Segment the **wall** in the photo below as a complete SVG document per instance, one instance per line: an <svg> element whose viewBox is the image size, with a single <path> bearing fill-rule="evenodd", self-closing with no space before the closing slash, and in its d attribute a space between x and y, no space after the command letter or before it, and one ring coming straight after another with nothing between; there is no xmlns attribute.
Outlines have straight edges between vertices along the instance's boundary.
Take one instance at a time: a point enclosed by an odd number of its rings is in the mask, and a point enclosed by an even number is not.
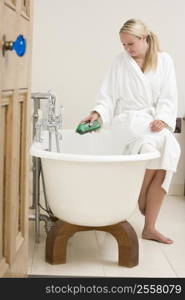
<svg viewBox="0 0 185 300"><path fill-rule="evenodd" d="M47 92L50 88L56 93L58 102L64 106L64 128L75 128L80 120L87 115L95 103L96 95L102 80L115 55L122 51L122 46L119 40L119 29L126 20L130 18L138 18L143 20L158 36L160 41L161 49L170 53L174 61L176 70L179 95L179 109L178 116L183 117L185 114L184 98L185 99L184 79L185 61L184 57L185 49L185 41L182 33L185 26L185 0L142 0L138 1L122 0L36 0L34 8L33 49L32 91ZM174 179L177 185L184 185L184 174L182 169L179 176L177 173ZM182 157L181 166L184 165L184 157ZM183 138L178 135L178 139L184 141L184 136Z"/></svg>

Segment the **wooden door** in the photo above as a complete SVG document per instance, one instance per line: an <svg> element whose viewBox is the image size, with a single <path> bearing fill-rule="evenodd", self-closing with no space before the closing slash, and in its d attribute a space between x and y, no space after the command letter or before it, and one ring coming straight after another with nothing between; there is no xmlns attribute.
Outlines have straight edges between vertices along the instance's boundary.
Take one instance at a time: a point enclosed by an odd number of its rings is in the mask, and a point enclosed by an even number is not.
<svg viewBox="0 0 185 300"><path fill-rule="evenodd" d="M29 196L28 191L30 158L29 154L30 140L30 131L29 124L31 119L30 112L30 104L31 52L32 30L32 8L33 0L1 0L0 3L0 103L0 277L21 277L26 276L27 272L28 254L28 208ZM18 56L14 50L2 51L5 41L15 41L20 33L26 40L26 52L22 57Z"/></svg>

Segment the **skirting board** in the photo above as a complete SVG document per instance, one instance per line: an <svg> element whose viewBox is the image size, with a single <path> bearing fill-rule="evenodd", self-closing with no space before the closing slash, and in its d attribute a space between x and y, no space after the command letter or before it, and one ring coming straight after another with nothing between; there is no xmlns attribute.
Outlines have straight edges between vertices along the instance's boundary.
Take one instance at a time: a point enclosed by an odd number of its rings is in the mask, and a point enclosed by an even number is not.
<svg viewBox="0 0 185 300"><path fill-rule="evenodd" d="M181 196L179 195L184 195L184 188L185 190L184 184L171 184L169 191L169 193L167 194L172 195L177 195Z"/></svg>

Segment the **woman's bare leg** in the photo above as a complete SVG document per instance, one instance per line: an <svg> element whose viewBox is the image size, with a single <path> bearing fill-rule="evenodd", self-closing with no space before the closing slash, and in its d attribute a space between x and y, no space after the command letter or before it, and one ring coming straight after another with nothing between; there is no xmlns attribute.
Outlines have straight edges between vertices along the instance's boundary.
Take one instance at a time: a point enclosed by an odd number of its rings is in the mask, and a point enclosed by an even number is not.
<svg viewBox="0 0 185 300"><path fill-rule="evenodd" d="M158 216L161 205L166 193L162 187L161 186L165 176L165 170L157 170L156 174L155 175L148 188L146 199L145 210L145 223L143 231L142 236L145 239L149 239L157 241L163 243L170 244L174 242L170 239L164 236L159 232L155 229L155 225L157 217Z"/></svg>
<svg viewBox="0 0 185 300"><path fill-rule="evenodd" d="M146 169L144 178L140 193L138 201L139 208L141 213L144 215L145 215L145 211L146 197L147 191L149 186L157 171L157 170L150 169Z"/></svg>

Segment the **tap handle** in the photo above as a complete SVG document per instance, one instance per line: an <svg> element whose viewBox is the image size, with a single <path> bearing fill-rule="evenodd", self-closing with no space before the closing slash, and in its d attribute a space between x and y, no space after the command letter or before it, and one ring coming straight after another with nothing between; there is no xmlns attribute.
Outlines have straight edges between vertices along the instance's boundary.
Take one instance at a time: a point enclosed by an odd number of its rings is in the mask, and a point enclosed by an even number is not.
<svg viewBox="0 0 185 300"><path fill-rule="evenodd" d="M52 92L51 88L49 91L48 89L48 94L50 95L49 99L50 98L51 103L55 104L56 100L56 95Z"/></svg>
<svg viewBox="0 0 185 300"><path fill-rule="evenodd" d="M35 131L34 140L38 142L42 142L43 138L42 140L41 134L42 128L43 123L41 119L37 119L39 120L37 121L35 127Z"/></svg>
<svg viewBox="0 0 185 300"><path fill-rule="evenodd" d="M63 113L64 109L63 105L61 105L59 111L60 112L59 115L59 128L62 129L63 117Z"/></svg>

